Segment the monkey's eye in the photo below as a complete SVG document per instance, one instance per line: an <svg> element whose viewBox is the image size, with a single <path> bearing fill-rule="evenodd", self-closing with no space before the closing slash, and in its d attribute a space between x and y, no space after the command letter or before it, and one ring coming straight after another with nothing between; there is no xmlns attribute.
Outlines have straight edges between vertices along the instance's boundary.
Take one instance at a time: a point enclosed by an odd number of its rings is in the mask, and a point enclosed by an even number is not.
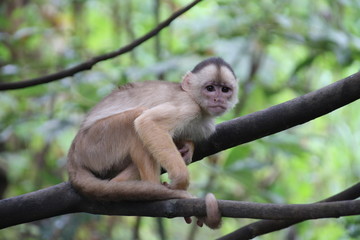
<svg viewBox="0 0 360 240"><path fill-rule="evenodd" d="M222 92L225 93L226 93L230 91L230 88L228 87L222 87Z"/></svg>
<svg viewBox="0 0 360 240"><path fill-rule="evenodd" d="M206 85L206 90L210 92L211 92L215 91L215 87L212 85L208 85L207 87Z"/></svg>

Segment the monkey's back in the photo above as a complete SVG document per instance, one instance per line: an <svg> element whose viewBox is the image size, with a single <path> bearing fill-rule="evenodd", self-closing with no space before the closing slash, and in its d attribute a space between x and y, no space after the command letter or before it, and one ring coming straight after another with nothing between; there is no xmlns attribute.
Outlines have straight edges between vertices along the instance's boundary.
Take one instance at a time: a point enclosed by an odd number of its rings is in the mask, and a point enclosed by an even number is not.
<svg viewBox="0 0 360 240"><path fill-rule="evenodd" d="M189 102L194 103L194 101L181 87L180 83L167 82L163 81L147 81L145 82L132 83L121 86L106 97L100 102L90 111L82 125L83 129L90 127L94 123L99 120L116 114L140 107L148 109L164 103L169 103L173 102L179 105L179 103L188 104Z"/></svg>

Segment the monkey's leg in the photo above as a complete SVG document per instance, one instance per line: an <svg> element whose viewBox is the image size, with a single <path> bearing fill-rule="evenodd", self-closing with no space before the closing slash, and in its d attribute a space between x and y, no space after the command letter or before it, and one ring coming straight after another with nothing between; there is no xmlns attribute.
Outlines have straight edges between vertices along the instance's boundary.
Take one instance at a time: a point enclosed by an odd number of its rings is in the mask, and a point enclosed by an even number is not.
<svg viewBox="0 0 360 240"><path fill-rule="evenodd" d="M162 167L166 169L171 180L170 188L175 189L181 189L186 190L189 184L189 174L186 165L179 152L169 132L174 129L179 119L172 119L179 114L178 109L172 105L166 104L161 105L145 111L134 122L136 131L143 144L153 157Z"/></svg>
<svg viewBox="0 0 360 240"><path fill-rule="evenodd" d="M153 159L143 145L143 144L139 138L137 137L135 133L134 134L135 138L133 146L130 150L130 156L140 175L141 180L146 181L153 182L151 183L159 184L160 182L160 164Z"/></svg>
<svg viewBox="0 0 360 240"><path fill-rule="evenodd" d="M138 169L135 165L136 164L131 163L129 166L122 171L115 177L112 179L110 180L112 181L116 181L118 182L123 181L140 180L140 175Z"/></svg>
<svg viewBox="0 0 360 240"><path fill-rule="evenodd" d="M133 126L134 120L146 109L142 108L137 108L123 113L113 117L115 121L111 121L116 124L125 126L122 132L124 134L126 131L126 142L130 146L129 151L130 158L132 162L113 179L113 181L141 180L159 184L160 182L160 166L150 155L143 145L142 141L138 137Z"/></svg>

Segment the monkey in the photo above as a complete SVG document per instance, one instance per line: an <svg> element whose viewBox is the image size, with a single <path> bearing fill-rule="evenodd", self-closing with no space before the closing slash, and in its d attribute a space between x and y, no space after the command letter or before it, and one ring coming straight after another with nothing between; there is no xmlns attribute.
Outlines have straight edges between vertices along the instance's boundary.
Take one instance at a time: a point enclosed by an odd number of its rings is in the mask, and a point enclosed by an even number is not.
<svg viewBox="0 0 360 240"><path fill-rule="evenodd" d="M83 121L78 132L73 141L69 150L67 166L70 182L75 189L87 197L99 200L109 201L128 200L158 200L193 197L187 190L189 183L189 175L186 165L191 163L194 150L194 143L208 138L215 130L214 118L223 114L232 108L237 102L238 82L234 72L230 65L221 58L217 57L211 57L201 62L184 75L180 83L160 81L151 81L131 83L119 87L92 108ZM219 215L216 198L212 195L206 197L207 214L213 216ZM219 220L213 219L208 219L199 219L199 225L210 223L211 227L216 228L219 224ZM167 171L171 183L160 183L161 167Z"/></svg>

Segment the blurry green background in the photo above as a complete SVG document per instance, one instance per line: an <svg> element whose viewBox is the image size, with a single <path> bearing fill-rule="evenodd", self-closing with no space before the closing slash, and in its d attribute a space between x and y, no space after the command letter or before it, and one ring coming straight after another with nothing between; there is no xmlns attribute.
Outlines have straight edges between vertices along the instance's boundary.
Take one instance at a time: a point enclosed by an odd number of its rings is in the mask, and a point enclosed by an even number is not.
<svg viewBox="0 0 360 240"><path fill-rule="evenodd" d="M3 198L15 196L57 184L67 180L65 168L67 151L85 113L116 86L129 82L159 79L177 81L198 62L210 56L221 56L232 65L240 81L240 103L235 110L220 119L222 121L263 109L315 90L358 71L360 60L360 2L356 0L249 1L245 0L208 0L199 4L174 22L159 35L128 54L97 64L93 69L53 83L25 89L0 92L0 179L5 176L9 185ZM211 161L206 160L190 165L192 182L189 191L198 196L211 191L220 199L278 203L308 203L328 197L357 182L360 175L360 102L356 102L326 116L290 130L225 151ZM49 0L4 0L0 4L0 82L19 81L59 71L97 55L118 49L146 33L176 10L190 2L183 0L75 0L71 1ZM198 239L212 239L228 233L255 220L241 219L224 219L222 228L215 231L204 228L195 230L180 218L172 219L96 216L88 214L72 214L0 230L0 239L191 239L191 233ZM257 238L267 240L284 239L331 240L360 238L360 217L338 218L301 223L290 230L285 230Z"/></svg>

